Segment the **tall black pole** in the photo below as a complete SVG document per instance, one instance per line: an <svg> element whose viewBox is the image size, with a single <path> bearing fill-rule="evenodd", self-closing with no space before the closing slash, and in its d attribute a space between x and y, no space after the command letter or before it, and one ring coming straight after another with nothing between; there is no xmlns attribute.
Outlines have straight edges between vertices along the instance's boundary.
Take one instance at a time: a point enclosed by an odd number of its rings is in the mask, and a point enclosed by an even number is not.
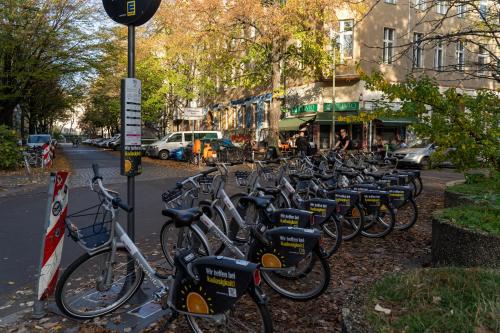
<svg viewBox="0 0 500 333"><path fill-rule="evenodd" d="M135 78L135 26L129 24L128 29L128 78ZM135 178L132 174L127 177L127 203L129 207L135 207ZM127 232L132 241L135 241L135 208L130 212L128 212L127 219ZM121 149L125 149L124 145Z"/></svg>

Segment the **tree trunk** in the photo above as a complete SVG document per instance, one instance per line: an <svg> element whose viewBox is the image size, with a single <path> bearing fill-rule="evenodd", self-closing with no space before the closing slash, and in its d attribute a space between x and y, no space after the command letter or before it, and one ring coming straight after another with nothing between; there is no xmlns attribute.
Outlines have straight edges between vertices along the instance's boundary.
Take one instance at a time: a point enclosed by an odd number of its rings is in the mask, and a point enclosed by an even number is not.
<svg viewBox="0 0 500 333"><path fill-rule="evenodd" d="M281 100L277 98L280 93L281 74L280 71L280 59L279 55L280 49L278 42L273 42L272 67L272 90L273 96L271 105L271 109L269 113L269 126L268 143L268 147L274 146L279 150L279 123L281 111Z"/></svg>

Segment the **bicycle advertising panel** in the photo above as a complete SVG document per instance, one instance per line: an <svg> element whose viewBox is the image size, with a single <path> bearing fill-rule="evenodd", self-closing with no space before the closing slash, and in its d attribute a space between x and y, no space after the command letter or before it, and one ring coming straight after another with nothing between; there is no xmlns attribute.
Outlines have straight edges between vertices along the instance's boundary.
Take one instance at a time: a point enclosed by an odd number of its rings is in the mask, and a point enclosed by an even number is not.
<svg viewBox="0 0 500 333"><path fill-rule="evenodd" d="M46 217L44 238L42 241L42 246L40 272L37 287L37 300L43 300L50 296L54 290L57 281L62 254L65 229L65 219L67 214L68 196L68 178L69 173L65 171L58 171L56 174L52 173L49 195L48 209Z"/></svg>
<svg viewBox="0 0 500 333"><path fill-rule="evenodd" d="M314 198L304 202L304 208L310 212L314 215L314 223L318 225L321 224L331 217L334 212L336 208L336 203L334 200L318 198Z"/></svg>
<svg viewBox="0 0 500 333"><path fill-rule="evenodd" d="M399 208L403 206L407 201L411 199L412 195L412 189L408 186L392 186L385 189L389 192L389 197L390 203L393 208Z"/></svg>
<svg viewBox="0 0 500 333"><path fill-rule="evenodd" d="M248 257L250 261L262 263L262 268L280 269L294 266L302 260L312 251L318 243L320 238L320 231L316 229L307 229L291 227L279 227L266 231L264 235L270 242L268 245L257 241L250 250Z"/></svg>
<svg viewBox="0 0 500 333"><path fill-rule="evenodd" d="M212 256L202 257L195 259L193 253L187 253L176 259L182 262L181 266L185 267L182 271L177 274L174 289L174 296L173 303L176 309L180 312L204 315L212 315L224 313L246 292L250 283L253 283L253 273L257 269L257 265L244 260L240 260L219 256ZM187 274L187 264L191 261L191 268L193 272L197 277L197 281Z"/></svg>
<svg viewBox="0 0 500 333"><path fill-rule="evenodd" d="M307 228L311 227L312 217L312 213L302 210L291 208L286 208L284 209L280 209L272 213L270 217L273 226L290 226L294 227Z"/></svg>
<svg viewBox="0 0 500 333"><path fill-rule="evenodd" d="M334 200L336 201L337 205L337 212L343 215L347 214L351 209L359 200L359 196L360 196L359 192L351 190L335 190L334 193Z"/></svg>

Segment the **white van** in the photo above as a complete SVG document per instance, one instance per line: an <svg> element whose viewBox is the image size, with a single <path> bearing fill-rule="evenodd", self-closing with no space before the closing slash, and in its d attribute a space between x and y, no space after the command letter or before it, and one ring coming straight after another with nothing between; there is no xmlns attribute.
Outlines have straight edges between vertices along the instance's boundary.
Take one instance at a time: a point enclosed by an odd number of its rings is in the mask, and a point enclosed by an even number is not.
<svg viewBox="0 0 500 333"><path fill-rule="evenodd" d="M194 140L192 138L193 132L191 131L184 131L180 132L173 132L167 135L161 139L151 144L148 148L146 152L147 156L157 157L161 159L168 159L172 151L181 147L185 147ZM194 138L202 140L205 139L221 139L223 134L219 131L194 131Z"/></svg>

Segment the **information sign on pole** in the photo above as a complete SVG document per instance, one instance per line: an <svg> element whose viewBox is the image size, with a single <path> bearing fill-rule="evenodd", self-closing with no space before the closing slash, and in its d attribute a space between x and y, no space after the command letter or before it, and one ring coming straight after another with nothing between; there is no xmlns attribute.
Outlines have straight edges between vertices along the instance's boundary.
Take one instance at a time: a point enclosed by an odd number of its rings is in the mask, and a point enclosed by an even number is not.
<svg viewBox="0 0 500 333"><path fill-rule="evenodd" d="M183 115L182 119L187 120L202 120L203 118L203 109L201 108L183 108Z"/></svg>
<svg viewBox="0 0 500 333"><path fill-rule="evenodd" d="M141 116L141 81L134 78L127 78L122 80L121 87L121 107L122 119L121 138L123 146L121 160L121 174L125 176L135 176L141 174L142 170L141 159L141 143L142 133L141 129L142 125Z"/></svg>

